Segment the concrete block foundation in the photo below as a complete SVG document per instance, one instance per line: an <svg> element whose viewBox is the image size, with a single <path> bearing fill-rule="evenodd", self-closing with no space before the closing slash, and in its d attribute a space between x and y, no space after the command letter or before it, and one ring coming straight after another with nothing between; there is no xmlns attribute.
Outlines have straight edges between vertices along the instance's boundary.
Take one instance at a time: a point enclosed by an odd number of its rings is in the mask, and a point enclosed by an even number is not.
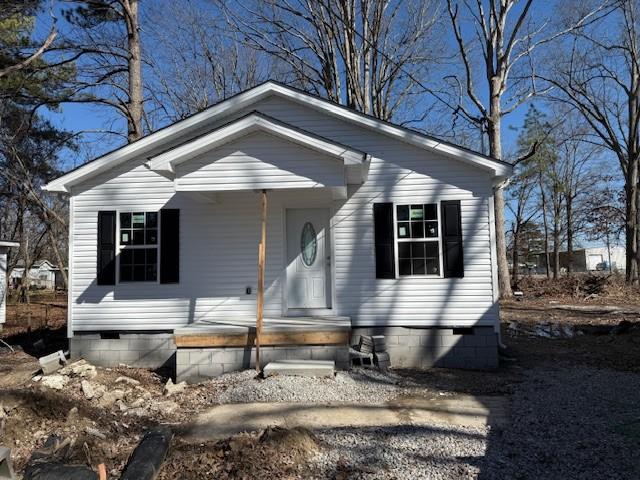
<svg viewBox="0 0 640 480"><path fill-rule="evenodd" d="M77 334L70 339L71 359L84 358L93 364L105 367L114 367L123 364L133 367L154 369L164 367L175 371L176 381L199 382L226 373L255 367L255 347L243 347L176 348L173 333L126 333L103 335L98 333L86 334ZM436 367L470 369L489 369L498 367L498 336L493 327L451 328L375 327L353 327L350 344L357 345L361 335L384 335L391 368L427 368ZM345 345L305 345L301 346L266 346L261 348L261 364L265 365L270 362L285 360L314 360L335 361L337 369L348 369L350 365L349 347Z"/></svg>
<svg viewBox="0 0 640 480"><path fill-rule="evenodd" d="M430 368L435 367L469 369L490 369L498 367L498 336L493 327L443 328L384 327L354 327L352 330L351 345L359 344L360 335L384 335L392 367L401 368Z"/></svg>
<svg viewBox="0 0 640 480"><path fill-rule="evenodd" d="M179 348L176 353L176 382L185 381L189 383L197 383L225 373L242 370L255 367L255 347L224 347L222 348ZM349 369L349 355L348 346L313 346L307 345L302 347L290 346L267 346L261 347L261 363L264 367L267 363L285 360L324 360L335 361L336 367L340 369Z"/></svg>

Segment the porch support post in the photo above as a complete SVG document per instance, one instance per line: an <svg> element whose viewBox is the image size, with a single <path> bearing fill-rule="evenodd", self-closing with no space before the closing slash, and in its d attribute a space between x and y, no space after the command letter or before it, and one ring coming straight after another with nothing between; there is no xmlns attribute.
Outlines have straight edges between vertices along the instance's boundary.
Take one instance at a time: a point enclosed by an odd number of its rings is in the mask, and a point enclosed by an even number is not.
<svg viewBox="0 0 640 480"><path fill-rule="evenodd" d="M256 371L261 372L260 355L260 341L262 332L263 324L264 296L264 280L265 272L266 250L266 231L267 209L267 193L264 188L261 192L261 240L259 245L258 258L258 282L257 307L256 340L255 339L256 351Z"/></svg>

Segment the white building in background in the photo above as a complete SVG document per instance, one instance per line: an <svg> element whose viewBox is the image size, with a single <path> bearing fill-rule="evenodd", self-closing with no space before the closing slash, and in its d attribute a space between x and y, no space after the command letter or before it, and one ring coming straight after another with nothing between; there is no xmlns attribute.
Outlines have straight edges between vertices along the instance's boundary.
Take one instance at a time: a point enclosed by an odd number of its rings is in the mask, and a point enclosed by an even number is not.
<svg viewBox="0 0 640 480"><path fill-rule="evenodd" d="M58 283L56 282L56 278L60 276L58 267L47 260L37 260L29 270L30 286L43 289L54 289ZM12 270L9 278L11 287L16 287L21 284L25 269L23 261L19 261L17 266Z"/></svg>
<svg viewBox="0 0 640 480"><path fill-rule="evenodd" d="M625 248L621 246L612 246L610 247L602 246L577 249L573 251L572 262L573 266L572 271L579 272L609 271L611 266L611 271L623 271L626 269ZM569 261L568 252L562 251L560 254L560 268L568 271ZM546 264L546 257L544 253L538 254L537 269L540 273L544 271ZM553 264L553 254L550 252L549 256L551 264Z"/></svg>

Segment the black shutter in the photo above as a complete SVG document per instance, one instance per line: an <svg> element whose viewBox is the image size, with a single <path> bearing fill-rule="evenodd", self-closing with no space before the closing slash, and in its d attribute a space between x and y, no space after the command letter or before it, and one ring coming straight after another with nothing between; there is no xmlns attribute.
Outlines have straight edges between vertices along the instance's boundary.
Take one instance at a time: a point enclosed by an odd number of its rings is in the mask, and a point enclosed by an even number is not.
<svg viewBox="0 0 640 480"><path fill-rule="evenodd" d="M393 203L376 203L373 205L374 219L375 253L376 261L376 278L396 278L395 265L394 231L393 218Z"/></svg>
<svg viewBox="0 0 640 480"><path fill-rule="evenodd" d="M116 271L115 253L116 237L116 211L98 211L97 253L97 285L115 285Z"/></svg>
<svg viewBox="0 0 640 480"><path fill-rule="evenodd" d="M453 277L460 278L464 277L463 254L462 234L460 201L442 201L441 205L442 227L441 225L442 234L444 273L444 277Z"/></svg>
<svg viewBox="0 0 640 480"><path fill-rule="evenodd" d="M169 283L179 283L179 215L180 211L177 209L161 209L160 226L161 230L160 237L160 283L164 284Z"/></svg>

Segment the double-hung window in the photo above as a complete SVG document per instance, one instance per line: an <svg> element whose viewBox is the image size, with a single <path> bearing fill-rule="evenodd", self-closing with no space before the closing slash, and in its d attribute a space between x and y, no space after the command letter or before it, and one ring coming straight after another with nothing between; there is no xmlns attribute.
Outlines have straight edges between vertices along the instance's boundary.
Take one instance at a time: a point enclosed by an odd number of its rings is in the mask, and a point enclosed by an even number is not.
<svg viewBox="0 0 640 480"><path fill-rule="evenodd" d="M438 204L428 204L396 205L395 215L398 271L400 276L433 275L440 275L440 255L439 251L440 233L438 211Z"/></svg>
<svg viewBox="0 0 640 480"><path fill-rule="evenodd" d="M148 281L153 282L157 281L158 269L158 212L120 212L119 217L119 244L120 248L119 263L119 276L120 282L137 282Z"/></svg>

